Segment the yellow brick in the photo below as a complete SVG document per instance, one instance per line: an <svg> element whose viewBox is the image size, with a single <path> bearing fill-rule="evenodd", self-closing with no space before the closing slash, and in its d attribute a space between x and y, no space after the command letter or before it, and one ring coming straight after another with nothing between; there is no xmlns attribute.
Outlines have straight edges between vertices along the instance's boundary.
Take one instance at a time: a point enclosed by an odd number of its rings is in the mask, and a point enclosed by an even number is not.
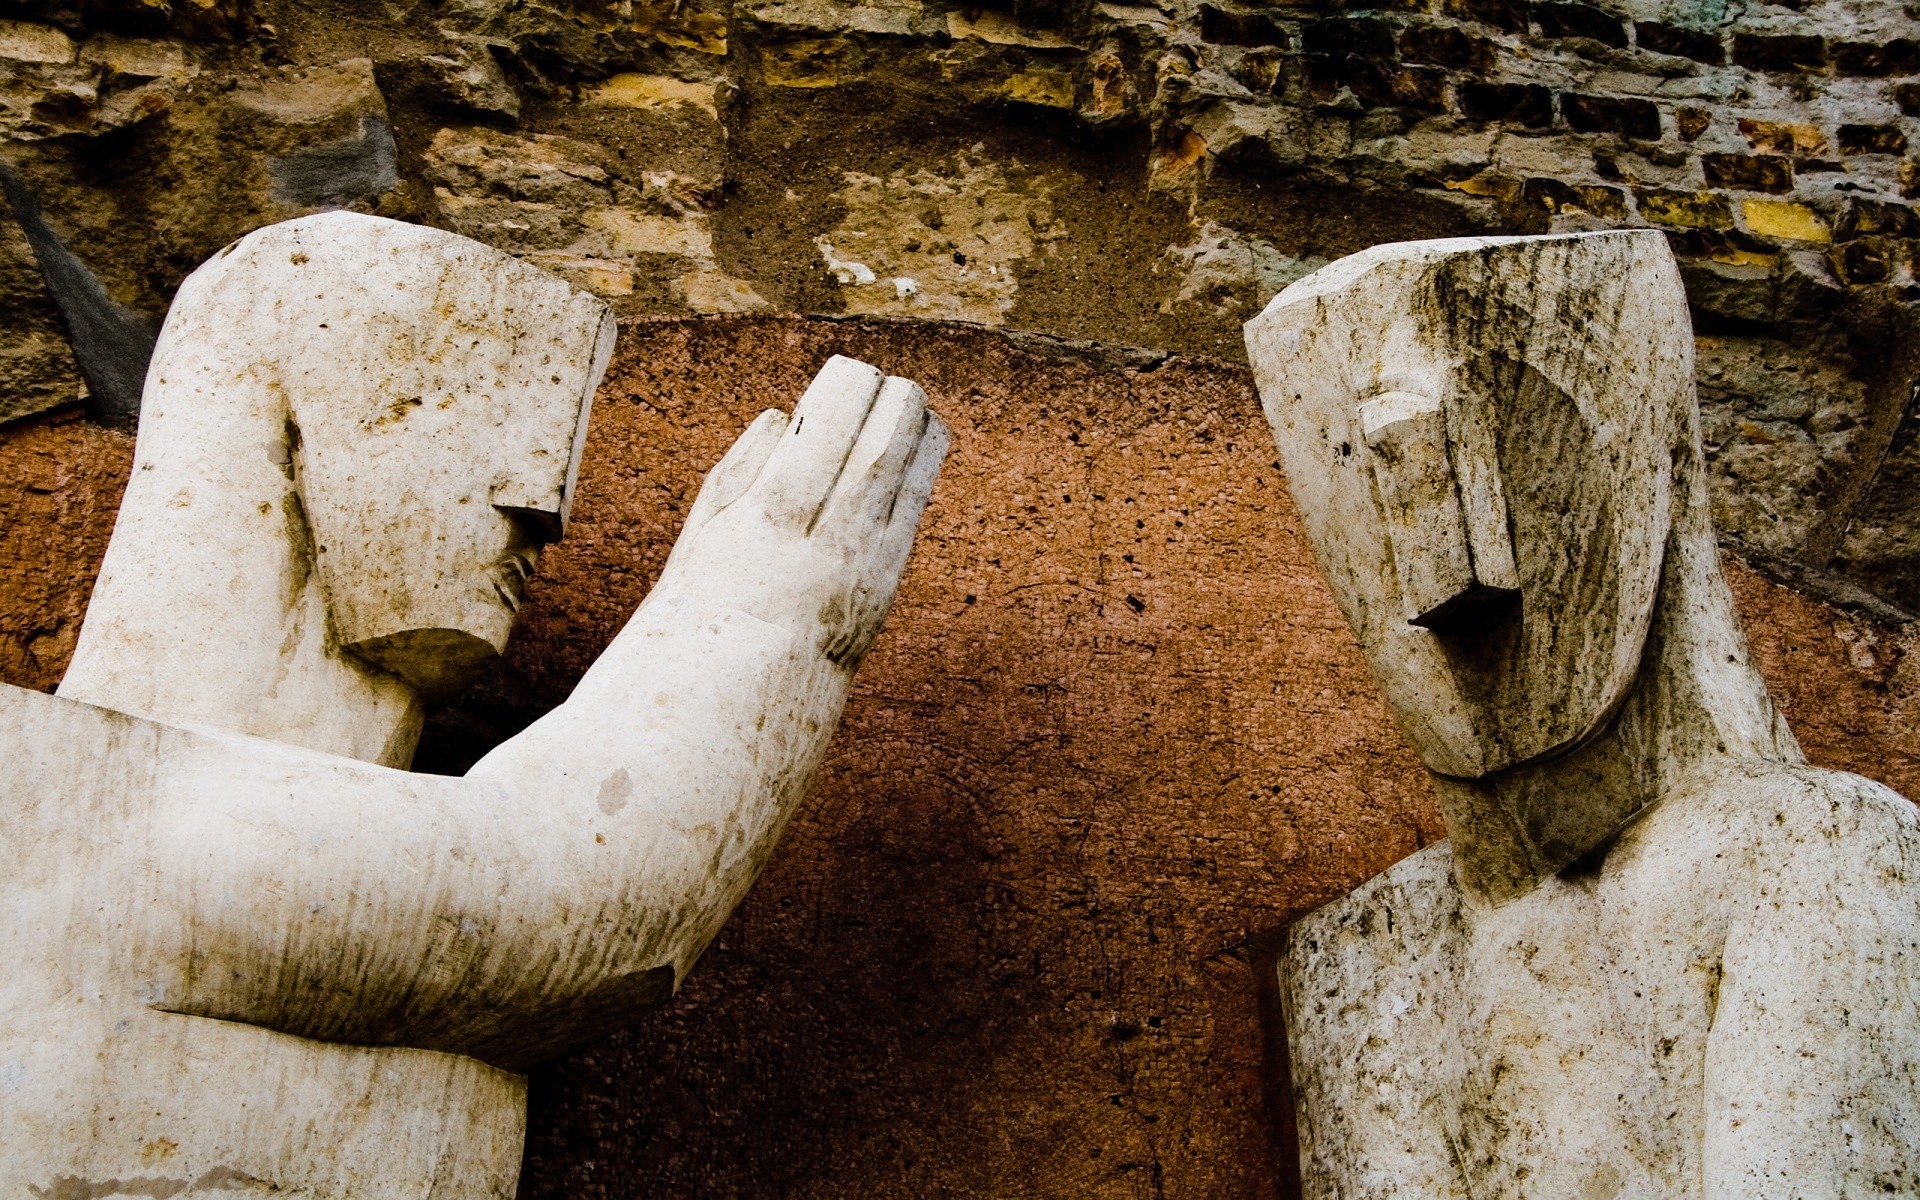
<svg viewBox="0 0 1920 1200"><path fill-rule="evenodd" d="M1445 187L1468 195L1500 199L1514 196L1520 190L1518 181L1506 176L1484 172L1478 175L1462 179L1444 181Z"/></svg>
<svg viewBox="0 0 1920 1200"><path fill-rule="evenodd" d="M1659 189L1637 191L1639 212L1642 217L1651 221L1669 225L1700 228L1729 228L1733 222L1725 198L1710 192L1684 192Z"/></svg>
<svg viewBox="0 0 1920 1200"><path fill-rule="evenodd" d="M770 85L795 88L817 88L834 86L842 81L847 49L845 38L813 39L774 45L763 52L763 67L766 80Z"/></svg>
<svg viewBox="0 0 1920 1200"><path fill-rule="evenodd" d="M630 263L574 254L563 251L549 251L524 255L524 259L604 298L630 295L633 290L633 269Z"/></svg>
<svg viewBox="0 0 1920 1200"><path fill-rule="evenodd" d="M645 109L679 105L694 106L717 118L716 86L711 83L693 83L667 76L622 72L587 90L584 99L593 104Z"/></svg>
<svg viewBox="0 0 1920 1200"><path fill-rule="evenodd" d="M1829 243L1833 240L1830 228L1817 212L1806 205L1789 201L1748 199L1741 202L1744 224L1751 233L1766 237L1804 242Z"/></svg>
<svg viewBox="0 0 1920 1200"><path fill-rule="evenodd" d="M605 236L614 252L621 254L667 254L702 260L710 259L713 253L711 232L703 216L673 217L652 213L613 208L588 210L583 215L583 224Z"/></svg>
<svg viewBox="0 0 1920 1200"><path fill-rule="evenodd" d="M976 40L996 44L1042 49L1081 49L1078 44L1053 31L1023 29L1015 18L1007 13L974 9L948 12L947 19L949 36L956 40Z"/></svg>
<svg viewBox="0 0 1920 1200"><path fill-rule="evenodd" d="M1764 153L1813 155L1826 152L1827 147L1826 135L1818 128L1810 125L1783 123L1743 118L1738 121L1738 128L1754 148Z"/></svg>
<svg viewBox="0 0 1920 1200"><path fill-rule="evenodd" d="M1729 247L1708 255L1713 261L1736 266L1760 267L1771 271L1778 263L1778 255L1751 251Z"/></svg>
<svg viewBox="0 0 1920 1200"><path fill-rule="evenodd" d="M1004 86L1005 94L1014 101L1066 109L1074 108L1075 93L1071 73L1063 71L1030 70L1010 77Z"/></svg>

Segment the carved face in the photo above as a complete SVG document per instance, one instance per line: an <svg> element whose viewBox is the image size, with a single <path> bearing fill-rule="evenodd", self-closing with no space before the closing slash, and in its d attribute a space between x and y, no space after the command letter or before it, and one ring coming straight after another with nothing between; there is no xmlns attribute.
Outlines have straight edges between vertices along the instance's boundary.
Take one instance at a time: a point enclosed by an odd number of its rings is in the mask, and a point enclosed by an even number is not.
<svg viewBox="0 0 1920 1200"><path fill-rule="evenodd" d="M1603 730L1637 674L1657 590L1670 520L1673 455L1682 448L1692 381L1691 339L1683 291L1665 243L1657 233L1628 231L1568 237L1460 240L1385 246L1340 261L1288 289L1246 327L1249 351L1292 490L1325 575L1413 745L1431 771L1470 779L1569 750Z"/></svg>
<svg viewBox="0 0 1920 1200"><path fill-rule="evenodd" d="M611 351L614 325L603 303L497 251L439 231L344 212L274 226L231 247L212 286L254 287L276 351L266 370L287 407L286 445L275 449L293 474L333 635L342 648L407 681L431 701L446 698L504 647L539 547L564 531L594 389Z"/></svg>

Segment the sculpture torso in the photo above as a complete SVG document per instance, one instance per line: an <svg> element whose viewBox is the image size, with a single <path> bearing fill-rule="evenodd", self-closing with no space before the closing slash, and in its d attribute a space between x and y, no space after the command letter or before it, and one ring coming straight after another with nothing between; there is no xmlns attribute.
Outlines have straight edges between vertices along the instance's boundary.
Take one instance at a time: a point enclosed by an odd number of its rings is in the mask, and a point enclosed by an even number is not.
<svg viewBox="0 0 1920 1200"><path fill-rule="evenodd" d="M1750 658L1712 536L1684 285L1664 240L1644 230L1550 237L1470 239L1375 247L1292 285L1248 326L1248 347L1293 492L1329 583L1436 791L1451 837L1295 925L1280 969L1309 1196L1817 1198L1920 1193L1920 1093L1912 1062L1920 1021L1910 981L1920 962L1920 826L1909 803L1868 780L1807 768Z"/></svg>
<svg viewBox="0 0 1920 1200"><path fill-rule="evenodd" d="M1909 1046L1920 1012L1910 981L1920 966L1920 910L1909 873L1920 864L1920 819L1906 800L1860 777L1764 761L1724 762L1665 797L1598 860L1493 909L1473 904L1455 886L1441 843L1295 925L1283 974L1309 1196L1706 1198L1787 1195L1782 1180L1845 1180L1843 1194L1914 1194L1920 1132L1898 1119L1920 1093Z"/></svg>

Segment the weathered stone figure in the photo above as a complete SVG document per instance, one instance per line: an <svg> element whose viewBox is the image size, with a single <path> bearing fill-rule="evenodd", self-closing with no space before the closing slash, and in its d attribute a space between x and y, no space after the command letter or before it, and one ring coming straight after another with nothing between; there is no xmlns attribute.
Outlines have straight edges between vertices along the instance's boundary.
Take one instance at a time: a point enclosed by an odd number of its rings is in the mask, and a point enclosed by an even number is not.
<svg viewBox="0 0 1920 1200"><path fill-rule="evenodd" d="M0 1195L68 1198L246 1192L303 1197L511 1197L522 1150L525 1066L603 1032L674 989L767 858L833 731L852 674L887 610L946 444L917 387L845 358L828 363L793 414L763 413L709 476L657 586L568 701L456 779L405 774L425 701L447 696L503 646L539 545L563 531L593 390L610 351L614 328L602 303L506 256L446 232L333 213L264 229L220 253L182 286L153 360L133 474L71 669L57 697L0 687L0 941Z"/></svg>
<svg viewBox="0 0 1920 1200"><path fill-rule="evenodd" d="M1286 290L1247 329L1248 345L1290 482L1323 568L1407 736L1433 775L1451 836L1293 926L1279 968L1308 1197L1819 1197L1920 1194L1920 824L1909 802L1872 781L1806 766L1750 662L1712 536L1702 471L1685 296L1662 236L1617 232L1569 237L1446 241L1380 247L1334 264Z"/></svg>

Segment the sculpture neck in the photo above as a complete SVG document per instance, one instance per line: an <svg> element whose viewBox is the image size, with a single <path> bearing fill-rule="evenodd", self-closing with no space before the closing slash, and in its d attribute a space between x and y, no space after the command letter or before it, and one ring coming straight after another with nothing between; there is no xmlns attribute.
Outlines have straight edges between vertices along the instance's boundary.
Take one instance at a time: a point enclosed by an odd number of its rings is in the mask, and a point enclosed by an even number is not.
<svg viewBox="0 0 1920 1200"><path fill-rule="evenodd" d="M1640 672L1613 717L1598 735L1566 753L1473 780L1435 777L1464 892L1481 903L1498 904L1531 891L1544 879L1604 849L1619 832L1663 797L1734 758L1803 762L1801 751L1754 668L1712 533L1702 475L1696 461L1675 472L1676 511Z"/></svg>
<svg viewBox="0 0 1920 1200"><path fill-rule="evenodd" d="M264 389L200 387L156 377L150 380L132 474L71 664L57 694L167 723L212 726L396 767L410 764L422 717L419 701L404 684L340 652L332 639L293 470L288 416Z"/></svg>

